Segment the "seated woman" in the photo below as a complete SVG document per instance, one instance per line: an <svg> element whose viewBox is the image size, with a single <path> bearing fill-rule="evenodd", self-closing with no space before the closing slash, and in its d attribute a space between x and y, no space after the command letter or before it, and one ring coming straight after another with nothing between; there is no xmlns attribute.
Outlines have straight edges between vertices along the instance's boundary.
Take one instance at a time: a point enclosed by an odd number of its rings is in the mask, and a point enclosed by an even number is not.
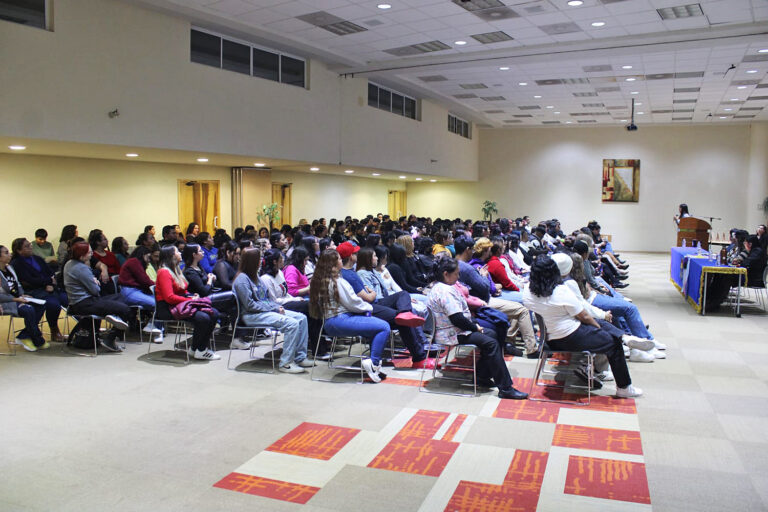
<svg viewBox="0 0 768 512"><path fill-rule="evenodd" d="M293 252L288 258L288 263L283 270L289 295L296 297L305 297L309 295L310 285L309 281L304 273L305 267L309 259L309 255L306 249L302 245L294 248Z"/></svg>
<svg viewBox="0 0 768 512"><path fill-rule="evenodd" d="M185 265L183 274L188 283L188 292L209 299L216 310L226 315L226 319L219 318L223 326L233 323L236 317L236 306L233 291L222 291L215 287L216 275L212 273L206 273L201 264L205 259L205 254L201 246L196 244L187 244L182 252L182 260ZM250 343L243 341L240 337L235 337L231 344L231 348L238 349L250 349Z"/></svg>
<svg viewBox="0 0 768 512"><path fill-rule="evenodd" d="M57 249L57 259L59 268L62 268L68 258L69 244L72 239L78 236L77 225L67 225L63 227L58 248Z"/></svg>
<svg viewBox="0 0 768 512"><path fill-rule="evenodd" d="M154 282L156 282L157 276L157 270L159 269L160 261L160 246L156 243L150 248L151 252L149 262L145 270L149 278Z"/></svg>
<svg viewBox="0 0 768 512"><path fill-rule="evenodd" d="M42 258L33 255L31 244L26 238L17 238L12 243L12 258L11 263L20 282L27 294L35 298L45 300L46 319L50 329L51 341L62 341L66 340L58 328L58 321L62 306L68 306L67 294L57 287L54 273Z"/></svg>
<svg viewBox="0 0 768 512"><path fill-rule="evenodd" d="M180 271L179 266L181 255L175 245L169 245L162 248L160 254L161 267L158 271L155 291L156 307L156 319L162 321L169 321L174 320L170 309L181 303L198 297L187 293L188 283ZM218 318L218 313L214 308L213 313L197 311L192 318L188 319L194 326L191 346L189 350L194 358L200 360L218 360L222 358L210 348L210 339Z"/></svg>
<svg viewBox="0 0 768 512"><path fill-rule="evenodd" d="M398 243L393 243L389 248L389 256L387 265L387 269L395 283L402 289L412 294L422 294L423 287L414 286L408 281L405 269L406 263L406 252L403 246Z"/></svg>
<svg viewBox="0 0 768 512"><path fill-rule="evenodd" d="M320 252L318 239L313 236L304 236L302 239L302 246L306 249L308 257L304 266L304 272L303 272L307 279L311 279L313 274L317 259Z"/></svg>
<svg viewBox="0 0 768 512"><path fill-rule="evenodd" d="M438 231L433 235L435 244L432 248L432 254L436 257L441 254L445 254L449 257L452 257L450 250L446 247L453 244L453 239L449 232Z"/></svg>
<svg viewBox="0 0 768 512"><path fill-rule="evenodd" d="M116 257L120 266L122 266L129 257L129 244L127 240L123 237L116 237L112 242L112 252Z"/></svg>
<svg viewBox="0 0 768 512"><path fill-rule="evenodd" d="M522 282L517 282L517 276L510 275L511 271L510 267L501 259L504 252L503 243L493 243L490 249L490 255L486 263L489 273L495 284L502 288L503 291L519 292L522 286Z"/></svg>
<svg viewBox="0 0 768 512"><path fill-rule="evenodd" d="M374 248L375 255L377 262L374 269L374 273L381 283L383 291L389 295L403 291L402 287L398 283L390 272L389 267L389 259L390 249L384 245L380 245ZM420 316L424 317L426 313L427 296L418 291L416 292L408 292L411 298L414 312Z"/></svg>
<svg viewBox="0 0 768 512"><path fill-rule="evenodd" d="M118 279L122 301L129 306L140 306L147 311L155 311L155 299L151 289L155 282L148 276L146 271L148 267L152 251L144 246L138 246L121 267ZM162 330L148 322L143 331L157 335L154 340L157 344L163 341Z"/></svg>
<svg viewBox="0 0 768 512"><path fill-rule="evenodd" d="M120 263L115 253L106 248L110 246L108 240L101 229L94 229L89 234L88 241L93 252L92 262L94 267L96 262L103 263L106 267L109 276L119 275L120 267Z"/></svg>
<svg viewBox="0 0 768 512"><path fill-rule="evenodd" d="M763 276L766 266L766 254L760 244L760 238L756 235L749 235L744 242L744 248L747 256L741 256L733 261L736 265L747 268L747 282L750 287L764 287Z"/></svg>
<svg viewBox="0 0 768 512"><path fill-rule="evenodd" d="M515 389L504 359L501 347L496 339L496 334L491 330L486 330L473 321L466 301L455 285L459 278L459 269L456 260L449 258L439 258L436 271L437 280L429 293L429 308L435 317L435 342L448 345L469 344L477 346L481 354L477 370L477 383L486 387L497 387L499 399L526 399L528 394Z"/></svg>
<svg viewBox="0 0 768 512"><path fill-rule="evenodd" d="M642 395L642 390L632 385L624 354L622 339L623 332L604 320L595 320L583 306L576 295L563 284L557 264L549 257L539 256L532 266L530 285L523 291L523 302L526 307L538 314L543 318L548 334L548 346L553 350L580 351L585 350L606 355L617 385L616 394L617 398L634 398Z"/></svg>
<svg viewBox="0 0 768 512"><path fill-rule="evenodd" d="M278 370L285 373L304 373L304 368L313 366L312 362L307 360L308 328L306 315L286 309L280 304L271 300L267 288L263 285L258 276L258 272L261 265L261 253L259 249L252 248L244 251L240 260L239 269L233 284L233 290L240 305L240 320L245 325L255 325L274 328L280 330L284 336L283 347Z"/></svg>
<svg viewBox="0 0 768 512"><path fill-rule="evenodd" d="M197 238L200 233L200 226L194 222L189 223L187 228L186 233L185 239L187 243L196 243Z"/></svg>
<svg viewBox="0 0 768 512"><path fill-rule="evenodd" d="M261 227L258 231L258 238L263 239L269 239L270 235L270 233L269 229L265 227Z"/></svg>
<svg viewBox="0 0 768 512"><path fill-rule="evenodd" d="M103 338L98 339L101 346L113 352L118 352L122 351L115 341L120 332L128 328L127 320L131 313L129 307L121 301L118 295L101 296L101 289L89 265L92 255L92 250L89 244L85 242L77 242L72 247L72 258L66 264L63 271L65 288L70 302L68 312L74 316L97 315L105 318L113 327ZM80 329L90 331L92 326L90 319L83 319L72 332L76 332ZM98 334L100 327L100 321L95 321L95 328Z"/></svg>
<svg viewBox="0 0 768 512"><path fill-rule="evenodd" d="M219 256L213 270L216 277L217 285L221 290L231 290L239 262L240 250L238 243L231 241L225 243L221 248L218 255Z"/></svg>
<svg viewBox="0 0 768 512"><path fill-rule="evenodd" d="M381 356L390 336L390 326L386 321L370 316L373 306L356 295L350 284L340 276L342 261L337 250L327 249L320 255L310 287L310 315L317 319L324 319L324 331L331 336L362 336L371 340L370 358L363 359L362 366L372 381L376 384L387 377L381 371Z"/></svg>
<svg viewBox="0 0 768 512"><path fill-rule="evenodd" d="M413 287L420 288L425 288L429 284L428 277L422 272L418 261L418 257L415 253L414 242L412 236L406 234L397 238L397 243L401 245L405 250L405 258L401 265L405 273L407 282ZM393 253L393 261L395 261Z"/></svg>
<svg viewBox="0 0 768 512"><path fill-rule="evenodd" d="M472 250L472 258L468 263L482 274L485 273L490 286L491 295L500 297L501 299L517 302L522 302L522 296L521 292L510 289L505 290L502 286L497 286L496 281L491 273L488 264L491 257L491 251L493 244L487 237L481 237L476 240ZM497 269L504 270L500 262L499 263ZM482 272L483 269L488 272ZM502 275L498 271L497 274Z"/></svg>
<svg viewBox="0 0 768 512"><path fill-rule="evenodd" d="M26 350L34 352L39 349L46 349L51 346L44 338L39 329L39 322L45 312L45 306L33 303L28 300L31 296L25 295L24 290L13 268L9 265L11 260L10 253L6 247L0 245L0 311L4 314L16 316L23 318L25 327L17 334L15 339L16 343L23 346Z"/></svg>

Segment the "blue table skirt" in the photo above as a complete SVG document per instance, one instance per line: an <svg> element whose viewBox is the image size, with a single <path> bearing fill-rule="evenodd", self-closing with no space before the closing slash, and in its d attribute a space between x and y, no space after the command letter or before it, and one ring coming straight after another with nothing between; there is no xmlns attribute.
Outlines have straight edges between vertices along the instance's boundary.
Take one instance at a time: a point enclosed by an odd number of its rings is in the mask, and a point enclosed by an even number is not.
<svg viewBox="0 0 768 512"><path fill-rule="evenodd" d="M712 273L725 274L744 274L742 286L746 286L746 269L727 265L722 265L709 259L709 253L697 255L698 249L676 247L671 249L671 265L670 270L671 280L691 305L700 313L702 309L703 288L707 275Z"/></svg>

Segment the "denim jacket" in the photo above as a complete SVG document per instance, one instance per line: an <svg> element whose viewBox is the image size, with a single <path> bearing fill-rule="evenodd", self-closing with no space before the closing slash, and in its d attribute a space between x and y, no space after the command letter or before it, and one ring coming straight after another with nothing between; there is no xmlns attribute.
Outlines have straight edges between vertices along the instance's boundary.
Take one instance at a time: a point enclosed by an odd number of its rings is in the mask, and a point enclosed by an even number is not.
<svg viewBox="0 0 768 512"><path fill-rule="evenodd" d="M241 314L252 313L272 312L277 311L281 308L280 304L271 300L269 296L267 288L258 279L255 283L247 275L240 273L236 277L233 283L233 292L237 295L237 299L240 305Z"/></svg>

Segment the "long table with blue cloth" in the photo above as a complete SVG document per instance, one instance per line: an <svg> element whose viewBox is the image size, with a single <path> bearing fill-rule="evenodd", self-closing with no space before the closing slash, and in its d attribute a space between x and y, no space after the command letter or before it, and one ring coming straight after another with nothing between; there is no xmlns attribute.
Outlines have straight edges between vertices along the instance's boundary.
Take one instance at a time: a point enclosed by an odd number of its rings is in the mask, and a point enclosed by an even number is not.
<svg viewBox="0 0 768 512"><path fill-rule="evenodd" d="M714 282L718 289L730 289L731 284L738 287L738 293L736 297L735 316L740 317L740 304L741 286L746 286L747 269L718 263L713 255L701 249L692 247L672 247L670 261L670 280L697 312L703 315L710 309L719 305L707 300L707 292ZM723 283L723 279L728 281Z"/></svg>

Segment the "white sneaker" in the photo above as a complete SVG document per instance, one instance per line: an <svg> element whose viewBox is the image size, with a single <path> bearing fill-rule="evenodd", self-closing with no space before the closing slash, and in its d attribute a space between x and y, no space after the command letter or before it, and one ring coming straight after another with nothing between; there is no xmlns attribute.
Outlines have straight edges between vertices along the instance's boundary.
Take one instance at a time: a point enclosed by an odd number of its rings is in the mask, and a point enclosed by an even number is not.
<svg viewBox="0 0 768 512"><path fill-rule="evenodd" d="M636 349L631 349L630 354L629 361L634 362L641 362L646 363L653 362L656 358L649 352Z"/></svg>
<svg viewBox="0 0 768 512"><path fill-rule="evenodd" d="M231 342L230 347L232 349L242 349L240 350L249 349L252 345L248 342L244 342L241 338L237 337Z"/></svg>
<svg viewBox="0 0 768 512"><path fill-rule="evenodd" d="M279 366L278 371L285 373L294 374L304 373L306 371L302 367L294 363L291 363L287 365L283 365Z"/></svg>
<svg viewBox="0 0 768 512"><path fill-rule="evenodd" d="M666 353L655 348L647 352L654 356L655 359L666 359Z"/></svg>
<svg viewBox="0 0 768 512"><path fill-rule="evenodd" d="M625 296L624 299L626 301L631 303L634 301L630 298Z"/></svg>
<svg viewBox="0 0 768 512"><path fill-rule="evenodd" d="M158 334L162 333L162 330L150 324L148 324L143 328L143 332L148 333L154 334Z"/></svg>
<svg viewBox="0 0 768 512"><path fill-rule="evenodd" d="M666 350L667 348L666 344L661 343L653 339L655 347L658 350Z"/></svg>
<svg viewBox="0 0 768 512"><path fill-rule="evenodd" d="M620 398L633 398L642 396L643 392L642 389L634 387L633 385L630 385L625 388L617 388L615 397Z"/></svg>
<svg viewBox="0 0 768 512"><path fill-rule="evenodd" d="M314 366L314 362L310 360L306 357L305 359L296 363L299 367L306 368L310 368Z"/></svg>
<svg viewBox="0 0 768 512"><path fill-rule="evenodd" d="M152 340L152 342L158 344L162 344L164 341L164 336L162 332L161 332L155 336Z"/></svg>
<svg viewBox="0 0 768 512"><path fill-rule="evenodd" d="M204 350L206 351L195 350L193 358L200 360L220 360L221 356L209 349Z"/></svg>
<svg viewBox="0 0 768 512"><path fill-rule="evenodd" d="M371 380L375 383L381 382L381 378L379 375L380 365L374 366L371 359L364 359L362 362L362 367L367 373Z"/></svg>
<svg viewBox="0 0 768 512"><path fill-rule="evenodd" d="M104 318L117 329L121 330L125 330L128 328L128 324L124 320L119 317L115 315L108 315Z"/></svg>
<svg viewBox="0 0 768 512"><path fill-rule="evenodd" d="M631 349L636 349L646 351L653 349L655 345L654 344L653 340L645 339L630 335L622 335L622 341Z"/></svg>
<svg viewBox="0 0 768 512"><path fill-rule="evenodd" d="M623 349L625 358L628 358L630 355L630 349L628 346L624 345L623 344Z"/></svg>
<svg viewBox="0 0 768 512"><path fill-rule="evenodd" d="M596 373L596 377L602 381L612 381L614 380L614 376L611 370L609 369L602 372Z"/></svg>

